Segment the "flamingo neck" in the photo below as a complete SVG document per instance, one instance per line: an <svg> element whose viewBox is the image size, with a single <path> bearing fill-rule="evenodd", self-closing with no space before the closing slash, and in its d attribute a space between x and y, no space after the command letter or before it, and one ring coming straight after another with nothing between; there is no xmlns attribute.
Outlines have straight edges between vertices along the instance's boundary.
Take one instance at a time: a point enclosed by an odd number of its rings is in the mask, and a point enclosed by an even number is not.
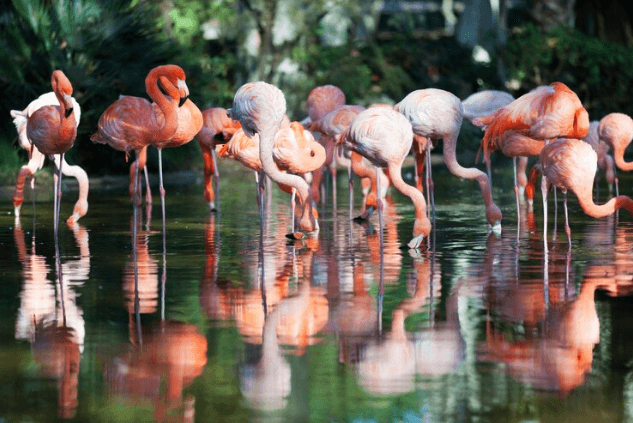
<svg viewBox="0 0 633 423"><path fill-rule="evenodd" d="M163 94L159 89L158 82L159 74L154 70L148 74L145 82L146 86L146 91L148 95L164 114L164 123L162 127L159 131L155 132L153 138L158 141L170 139L175 134L178 127L177 110L177 104L174 104L171 99Z"/></svg>
<svg viewBox="0 0 633 423"><path fill-rule="evenodd" d="M578 197L579 203L583 211L588 215L595 218L600 218L608 216L612 214L619 209L625 209L633 216L633 201L630 197L623 195L610 199L607 203L600 205L595 204L590 195L582 195Z"/></svg>
<svg viewBox="0 0 633 423"><path fill-rule="evenodd" d="M405 183L401 175L401 164L389 163L388 168L392 184L397 190L411 199L414 205L415 215L416 222L423 222L426 229L427 225L429 232L424 233L425 236L430 233L431 224L426 214L426 201L424 195L414 187ZM421 234L414 233L414 237Z"/></svg>
<svg viewBox="0 0 633 423"><path fill-rule="evenodd" d="M301 229L309 232L314 230L314 222L312 214L312 208L309 196L309 186L305 180L296 175L285 173L280 171L274 162L273 155L274 135L279 127L280 122L272 130L265 130L259 133L260 143L259 149L261 166L264 172L275 182L294 187L299 195L303 208L300 224Z"/></svg>
<svg viewBox="0 0 633 423"><path fill-rule="evenodd" d="M628 144L623 146L619 146L616 148L614 148L614 152L613 157L616 165L620 170L625 171L629 171L633 170L633 162L626 162L624 159L624 152Z"/></svg>
<svg viewBox="0 0 633 423"><path fill-rule="evenodd" d="M464 168L457 162L456 155L456 151L457 133L453 133L444 137L443 158L446 165L450 172L461 178L470 179L476 179L479 184L481 189L486 210L486 216L488 223L492 225L501 221L502 215L500 209L494 202L492 196L492 192L488 178L486 174L478 169L474 168Z"/></svg>

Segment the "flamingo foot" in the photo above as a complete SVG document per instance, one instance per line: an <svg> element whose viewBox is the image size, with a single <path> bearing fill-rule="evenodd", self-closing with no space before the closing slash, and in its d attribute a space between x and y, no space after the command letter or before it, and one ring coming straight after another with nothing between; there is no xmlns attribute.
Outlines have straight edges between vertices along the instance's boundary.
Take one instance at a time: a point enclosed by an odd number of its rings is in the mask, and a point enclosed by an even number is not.
<svg viewBox="0 0 633 423"><path fill-rule="evenodd" d="M214 201L210 201L209 204L210 213L211 212L217 212L217 209L215 205Z"/></svg>
<svg viewBox="0 0 633 423"><path fill-rule="evenodd" d="M366 209L363 213L353 219L356 223L363 222L369 220L373 213L376 208L374 206L370 206L366 208Z"/></svg>
<svg viewBox="0 0 633 423"><path fill-rule="evenodd" d="M14 211L15 217L18 218L20 217L21 205L20 203L20 205L16 205Z"/></svg>
<svg viewBox="0 0 633 423"><path fill-rule="evenodd" d="M407 245L409 249L419 249L424 239L424 235L419 235L415 237L407 244Z"/></svg>
<svg viewBox="0 0 633 423"><path fill-rule="evenodd" d="M302 232L294 232L292 233L286 234L286 238L290 239L291 240L301 240L307 238L307 234Z"/></svg>

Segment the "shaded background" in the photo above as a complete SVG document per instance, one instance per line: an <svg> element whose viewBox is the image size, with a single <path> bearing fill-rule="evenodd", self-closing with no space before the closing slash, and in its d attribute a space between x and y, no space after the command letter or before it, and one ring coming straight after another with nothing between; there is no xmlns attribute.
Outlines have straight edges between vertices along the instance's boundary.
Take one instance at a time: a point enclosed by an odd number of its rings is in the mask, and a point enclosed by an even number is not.
<svg viewBox="0 0 633 423"><path fill-rule="evenodd" d="M50 75L53 69L63 69L73 84L75 95L83 110L76 146L68 153L69 160L84 167L91 176L126 173L128 166L123 153L90 142L89 137L96 129L99 115L122 94L146 97L143 79L153 66L175 62L186 70L192 100L202 109L215 106L230 107L234 91L245 82L262 79L280 87L287 97L289 117L298 121L305 116L305 99L310 89L321 84L338 84L347 95L348 103L396 102L415 89L434 87L451 91L462 99L481 89L502 89L518 96L537 86L560 80L576 91L594 120L614 111L633 114L630 92L633 81L633 35L631 17L623 1L575 0L435 0L420 1L280 0L0 0L0 92L0 183L11 184L19 167L26 161L26 153L17 149L17 137L9 116L9 109L22 109L40 94L50 91ZM201 168L197 142L164 152L166 171ZM480 133L465 122L461 135L462 154L475 154ZM150 156L150 171L158 161Z"/></svg>

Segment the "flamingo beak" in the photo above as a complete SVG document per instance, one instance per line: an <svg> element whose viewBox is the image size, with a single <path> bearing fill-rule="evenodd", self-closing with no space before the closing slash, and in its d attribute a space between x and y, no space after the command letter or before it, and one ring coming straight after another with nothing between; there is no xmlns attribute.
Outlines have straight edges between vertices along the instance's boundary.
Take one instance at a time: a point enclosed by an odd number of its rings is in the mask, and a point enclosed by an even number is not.
<svg viewBox="0 0 633 423"><path fill-rule="evenodd" d="M71 115L73 111L73 107L72 96L69 94L64 94L63 96L63 100L65 108L65 118L67 118Z"/></svg>
<svg viewBox="0 0 633 423"><path fill-rule="evenodd" d="M72 107L65 110L65 118L69 118L70 116L73 112L73 108Z"/></svg>
<svg viewBox="0 0 633 423"><path fill-rule="evenodd" d="M189 90L184 80L179 79L177 83L177 86L180 93L180 96L179 107L182 107L187 100L189 96Z"/></svg>

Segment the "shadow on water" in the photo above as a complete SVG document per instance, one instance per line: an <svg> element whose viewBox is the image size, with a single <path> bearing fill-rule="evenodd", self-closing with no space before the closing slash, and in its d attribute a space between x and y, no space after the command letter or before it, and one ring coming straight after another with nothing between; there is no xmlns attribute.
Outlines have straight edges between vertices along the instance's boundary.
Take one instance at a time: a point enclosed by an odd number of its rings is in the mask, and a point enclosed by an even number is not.
<svg viewBox="0 0 633 423"><path fill-rule="evenodd" d="M287 194L267 187L262 225L250 173L229 196L237 182L222 178L222 212L211 214L196 185L168 196L165 244L160 231L151 229L152 220L160 222L160 210L141 208L135 225L127 195L93 190L89 214L70 228L63 226L55 238L48 207L38 204L37 220L22 216L28 232L7 213L0 217L0 259L5 277L2 299L1 380L0 419L45 421L74 418L81 421L108 420L186 421L267 420L477 421L554 419L619 421L632 418L633 405L625 394L630 388L630 330L633 283L633 225L628 215L595 220L584 216L570 198L571 250L563 230L554 238L550 224L547 255L544 249L541 208L537 200L533 211L522 204L517 234L514 195L508 183L493 194L507 216L501 235L489 234L477 186L435 171L435 226L428 244L419 250L403 249L412 231L414 211L409 199L389 190L384 201L382 231L376 214L362 224L349 220L347 176L342 171L337 182L323 178L339 190L319 208L320 234L296 242L285 239L292 217ZM357 183L353 211L362 211L361 186Z"/></svg>

